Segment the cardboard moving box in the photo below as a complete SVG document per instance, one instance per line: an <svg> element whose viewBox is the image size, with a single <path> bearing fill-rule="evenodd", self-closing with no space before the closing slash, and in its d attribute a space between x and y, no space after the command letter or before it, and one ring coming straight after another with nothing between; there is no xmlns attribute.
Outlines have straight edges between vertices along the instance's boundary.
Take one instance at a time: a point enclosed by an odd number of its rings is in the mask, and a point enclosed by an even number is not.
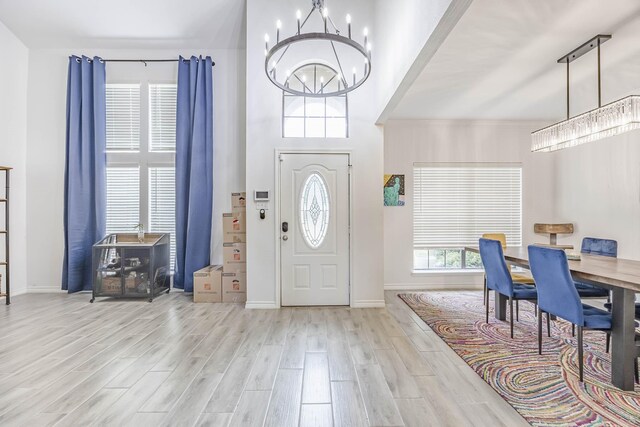
<svg viewBox="0 0 640 427"><path fill-rule="evenodd" d="M193 273L194 281L193 299L195 303L205 303L222 302L222 297L221 287L222 283L222 266L215 265L206 267Z"/></svg>
<svg viewBox="0 0 640 427"><path fill-rule="evenodd" d="M224 273L246 273L246 243L223 243L223 265Z"/></svg>
<svg viewBox="0 0 640 427"><path fill-rule="evenodd" d="M246 195L245 191L240 193L233 193L231 194L232 198L232 211L235 212L239 211L243 213L246 209Z"/></svg>
<svg viewBox="0 0 640 427"><path fill-rule="evenodd" d="M241 212L236 212L232 213L223 213L223 227L224 243L242 243L246 242L246 228L245 213Z"/></svg>
<svg viewBox="0 0 640 427"><path fill-rule="evenodd" d="M237 303L246 302L246 273L228 273L226 272L222 274L222 292L223 294L222 301L225 302Z"/></svg>

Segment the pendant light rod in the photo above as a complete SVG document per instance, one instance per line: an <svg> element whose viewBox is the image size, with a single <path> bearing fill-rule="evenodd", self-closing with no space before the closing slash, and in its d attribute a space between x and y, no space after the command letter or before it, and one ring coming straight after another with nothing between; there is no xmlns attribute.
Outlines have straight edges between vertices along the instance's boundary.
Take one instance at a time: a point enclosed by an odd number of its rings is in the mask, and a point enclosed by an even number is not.
<svg viewBox="0 0 640 427"><path fill-rule="evenodd" d="M600 47L601 45L601 41L598 37L597 46L597 66L598 88L598 105L599 109L602 105L601 94L601 51Z"/></svg>
<svg viewBox="0 0 640 427"><path fill-rule="evenodd" d="M601 44L611 39L612 35L604 35L600 34L597 35L580 46L557 60L558 63L566 63L566 82L567 86L566 91L566 108L567 120L570 119L570 63L594 49L597 49L597 69L598 91L598 108L602 106L601 89Z"/></svg>
<svg viewBox="0 0 640 427"><path fill-rule="evenodd" d="M570 64L567 60L566 67L566 114L568 120L570 117Z"/></svg>

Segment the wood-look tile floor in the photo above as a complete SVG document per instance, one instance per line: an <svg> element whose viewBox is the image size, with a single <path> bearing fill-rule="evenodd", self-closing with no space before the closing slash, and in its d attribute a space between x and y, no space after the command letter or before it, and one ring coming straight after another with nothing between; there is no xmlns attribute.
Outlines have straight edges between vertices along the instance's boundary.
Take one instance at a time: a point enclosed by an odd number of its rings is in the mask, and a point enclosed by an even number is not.
<svg viewBox="0 0 640 427"><path fill-rule="evenodd" d="M88 425L175 426L402 426L514 426L529 425L483 381L392 292L386 292L386 309L318 308L286 308L279 310L245 310L242 305L220 304L193 304L188 297L176 291L149 303L142 301L100 300L89 305L89 295L32 294L15 297L12 306L0 305L0 426L84 426Z"/></svg>

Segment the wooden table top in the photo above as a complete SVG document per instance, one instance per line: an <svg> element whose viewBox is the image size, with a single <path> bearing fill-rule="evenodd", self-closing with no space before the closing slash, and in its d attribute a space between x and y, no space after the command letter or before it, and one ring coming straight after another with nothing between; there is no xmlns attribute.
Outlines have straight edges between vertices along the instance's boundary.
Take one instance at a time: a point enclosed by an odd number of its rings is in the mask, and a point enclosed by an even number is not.
<svg viewBox="0 0 640 427"><path fill-rule="evenodd" d="M593 255L581 254L581 260L577 261L568 260L570 271L575 279L627 289L640 292L640 261ZM504 251L505 260L510 263L529 269L528 252L527 246L522 247L507 247ZM465 249L474 252L479 252L478 247L465 247Z"/></svg>

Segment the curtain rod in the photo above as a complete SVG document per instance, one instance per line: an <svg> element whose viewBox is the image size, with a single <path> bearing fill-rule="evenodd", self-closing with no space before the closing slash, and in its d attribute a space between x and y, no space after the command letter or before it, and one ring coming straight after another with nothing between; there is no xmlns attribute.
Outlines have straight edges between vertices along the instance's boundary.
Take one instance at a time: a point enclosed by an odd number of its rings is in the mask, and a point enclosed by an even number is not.
<svg viewBox="0 0 640 427"><path fill-rule="evenodd" d="M106 62L139 62L145 64L146 67L148 63L171 62L177 62L181 59L104 59L101 61ZM213 60L212 62L212 66L215 66L215 62Z"/></svg>
<svg viewBox="0 0 640 427"><path fill-rule="evenodd" d="M181 59L103 59L104 62L140 62L145 64L145 67L148 63L163 62L177 62ZM212 66L215 66L215 62L212 61Z"/></svg>

